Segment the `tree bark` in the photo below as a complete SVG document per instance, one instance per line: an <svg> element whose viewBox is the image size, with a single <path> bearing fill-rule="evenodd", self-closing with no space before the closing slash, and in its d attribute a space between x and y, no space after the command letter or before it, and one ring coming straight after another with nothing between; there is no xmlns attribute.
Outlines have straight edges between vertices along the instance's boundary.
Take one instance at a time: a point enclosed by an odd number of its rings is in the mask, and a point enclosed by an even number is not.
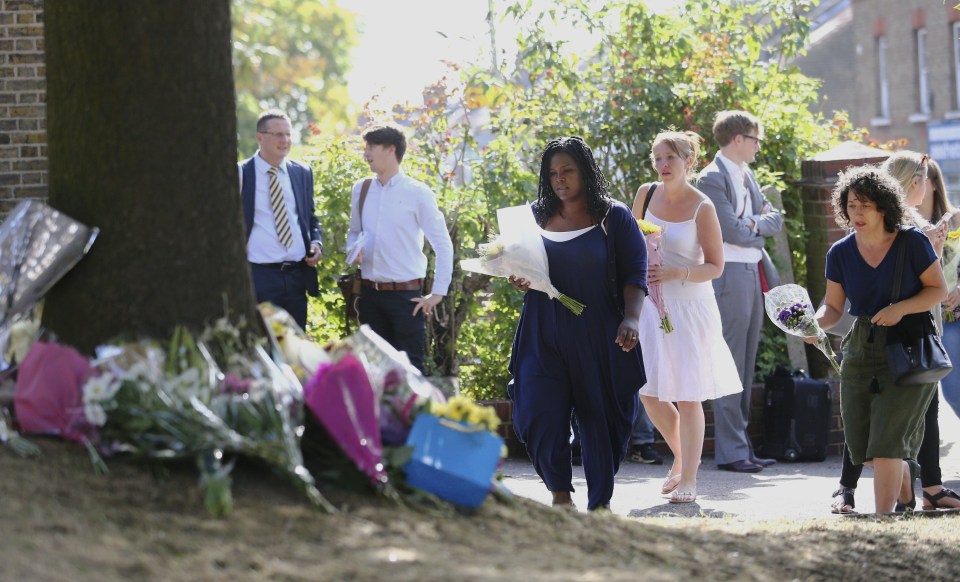
<svg viewBox="0 0 960 582"><path fill-rule="evenodd" d="M177 323L196 330L224 315L234 323L256 321L253 289L245 256L245 232L238 189L236 120L231 53L230 0L84 0L46 0L45 21L49 174L49 203L80 222L102 229L89 254L49 292L44 308L44 325L56 333L61 341L86 352L117 335L166 338Z"/></svg>

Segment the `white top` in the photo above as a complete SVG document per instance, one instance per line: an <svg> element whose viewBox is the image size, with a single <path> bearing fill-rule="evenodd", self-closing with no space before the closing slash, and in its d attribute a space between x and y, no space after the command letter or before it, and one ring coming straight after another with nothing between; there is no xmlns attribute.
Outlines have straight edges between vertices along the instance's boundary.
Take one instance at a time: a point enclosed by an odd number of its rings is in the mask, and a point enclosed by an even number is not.
<svg viewBox="0 0 960 582"><path fill-rule="evenodd" d="M571 231L564 231L560 232L554 231L548 231L541 229L541 234L546 238L554 242L565 242L572 240L596 227L596 224L582 229Z"/></svg>
<svg viewBox="0 0 960 582"><path fill-rule="evenodd" d="M648 210L646 215L646 219L662 228L661 239L660 252L664 266L692 267L704 264L704 254L699 241L696 218L705 201L702 201L697 207L692 218L681 222L671 222L660 219ZM707 298L715 296L712 281L698 282L675 280L670 280L661 284L664 296L679 299Z"/></svg>
<svg viewBox="0 0 960 582"><path fill-rule="evenodd" d="M747 218L754 217L754 211L749 193L745 184L747 169L746 165L737 164L719 153L716 156L717 162L724 165L730 174L734 187L736 204L734 209L735 215ZM762 257L762 249L745 247L724 242L723 246L725 262L758 263ZM754 228L756 232L756 219Z"/></svg>
<svg viewBox="0 0 960 582"><path fill-rule="evenodd" d="M376 178L372 180L362 212L362 230L357 205L363 180L358 181L352 188L350 224L347 237L347 249L352 248L363 230L364 238L360 243L364 253L361 269L363 278L379 282L402 282L425 277L428 261L423 249L425 237L434 250L436 257L432 294L447 295L452 276L453 262L453 250L444 218L439 209L433 192L424 184L407 176L401 170L383 185Z"/></svg>
<svg viewBox="0 0 960 582"><path fill-rule="evenodd" d="M283 191L283 197L293 238L292 245L288 249L280 243L270 203L268 171L272 166L259 156L259 151L254 160L256 181L254 215L253 224L247 244L247 258L250 263L274 263L303 260L306 254L306 250L299 225L295 199L286 161L281 162L278 168L277 178Z"/></svg>

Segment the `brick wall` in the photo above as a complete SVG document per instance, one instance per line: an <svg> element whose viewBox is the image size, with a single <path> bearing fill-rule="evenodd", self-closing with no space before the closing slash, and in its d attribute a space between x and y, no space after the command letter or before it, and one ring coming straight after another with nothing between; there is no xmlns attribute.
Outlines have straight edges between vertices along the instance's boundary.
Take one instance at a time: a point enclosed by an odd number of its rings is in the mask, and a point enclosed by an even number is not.
<svg viewBox="0 0 960 582"><path fill-rule="evenodd" d="M960 17L960 12L953 7L957 2L938 0L853 0L854 20L851 34L856 48L849 70L843 79L859 89L850 103L835 102L834 107L848 109L855 126L868 127L873 137L883 141L898 138L908 138L908 149L927 152L927 122L960 117L953 73L953 45L951 22ZM916 32L920 27L927 32L926 59L931 110L928 116L920 112L919 82L916 46ZM889 95L889 117L883 119L878 108L878 69L877 42L879 37L885 38Z"/></svg>
<svg viewBox="0 0 960 582"><path fill-rule="evenodd" d="M43 0L0 0L0 216L5 215L18 201L28 198L45 198L47 194L47 159L45 105L46 100L43 25Z"/></svg>

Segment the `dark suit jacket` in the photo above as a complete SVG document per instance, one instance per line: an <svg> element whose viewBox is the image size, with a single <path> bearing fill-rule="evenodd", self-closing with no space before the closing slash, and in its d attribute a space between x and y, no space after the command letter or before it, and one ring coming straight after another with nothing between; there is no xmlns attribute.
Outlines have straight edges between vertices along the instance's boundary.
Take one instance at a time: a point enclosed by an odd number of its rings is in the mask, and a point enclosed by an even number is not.
<svg viewBox="0 0 960 582"><path fill-rule="evenodd" d="M305 248L309 250L312 241L322 243L319 221L315 214L313 173L309 167L292 160L286 160L290 179L293 188L299 229L303 239ZM241 189L246 232L248 239L252 230L254 218L256 185L255 156L240 162L242 181ZM314 275L306 278L305 283L309 294L315 296L319 294L318 277L315 270L309 269Z"/></svg>

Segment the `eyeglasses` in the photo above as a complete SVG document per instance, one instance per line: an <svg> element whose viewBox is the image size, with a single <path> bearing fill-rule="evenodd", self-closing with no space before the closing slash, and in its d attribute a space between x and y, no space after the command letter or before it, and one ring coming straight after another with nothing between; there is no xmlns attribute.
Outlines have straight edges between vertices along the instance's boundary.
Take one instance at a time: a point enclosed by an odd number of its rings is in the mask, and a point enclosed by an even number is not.
<svg viewBox="0 0 960 582"><path fill-rule="evenodd" d="M746 134L740 134L742 137L755 141L757 145L761 144L763 140L759 137Z"/></svg>
<svg viewBox="0 0 960 582"><path fill-rule="evenodd" d="M281 137L289 139L291 138L291 133L280 132L258 131L258 133L269 135L277 138L281 138Z"/></svg>
<svg viewBox="0 0 960 582"><path fill-rule="evenodd" d="M921 177L921 171L930 158L928 154L924 154L921 159L914 172L914 176L926 178L928 173L924 171Z"/></svg>

